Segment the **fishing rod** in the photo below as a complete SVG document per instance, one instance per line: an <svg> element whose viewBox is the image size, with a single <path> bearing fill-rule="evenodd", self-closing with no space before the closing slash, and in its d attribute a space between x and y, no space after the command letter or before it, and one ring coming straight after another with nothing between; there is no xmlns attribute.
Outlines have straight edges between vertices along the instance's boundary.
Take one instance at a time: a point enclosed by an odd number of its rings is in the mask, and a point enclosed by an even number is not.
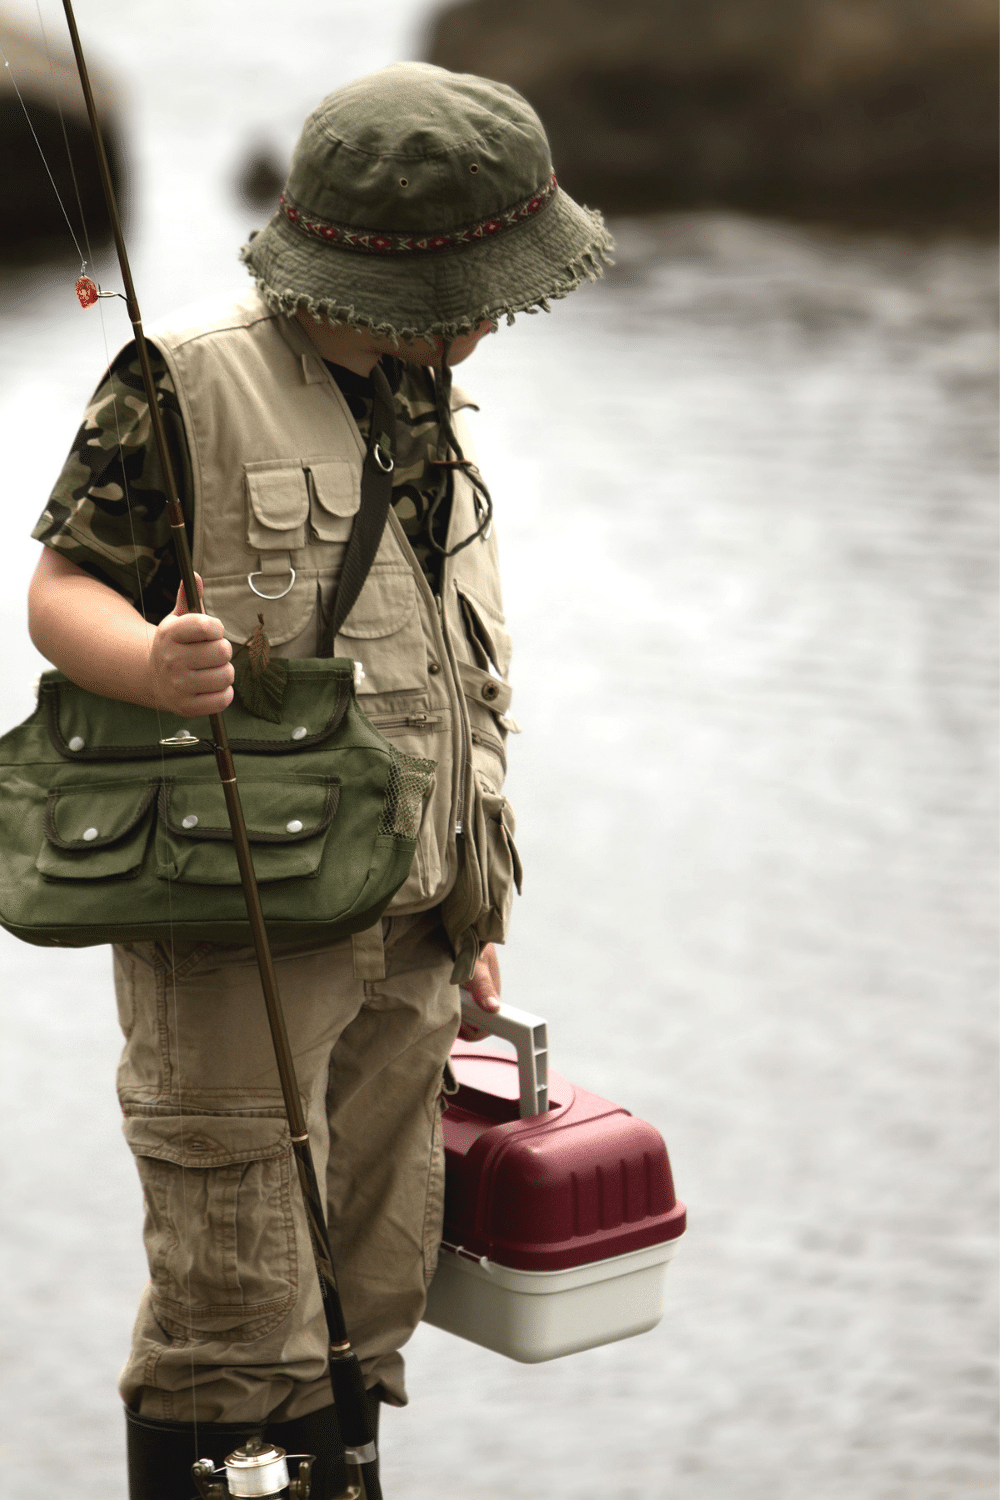
<svg viewBox="0 0 1000 1500"><path fill-rule="evenodd" d="M329 1338L329 1376L352 1483L342 1500L381 1500L374 1427L359 1362L349 1340L335 1276L327 1226L310 1146L267 932L224 717L216 713L209 718L216 763L224 795L248 915L288 1125L298 1173ZM101 130L71 0L62 0L87 111L124 288L124 298L135 339L155 442L164 478L169 523L188 608L192 613L205 613L197 585L178 488L170 456ZM307 1500L309 1477L301 1473L290 1491L283 1451L255 1440L238 1450L225 1465L229 1494L266 1497L290 1493L290 1500ZM227 1491L212 1482L215 1469L207 1460L194 1464L193 1477L204 1500L221 1500ZM95 302L101 291L81 275L77 288L82 306ZM166 745L195 745L200 742L186 737L161 741Z"/></svg>

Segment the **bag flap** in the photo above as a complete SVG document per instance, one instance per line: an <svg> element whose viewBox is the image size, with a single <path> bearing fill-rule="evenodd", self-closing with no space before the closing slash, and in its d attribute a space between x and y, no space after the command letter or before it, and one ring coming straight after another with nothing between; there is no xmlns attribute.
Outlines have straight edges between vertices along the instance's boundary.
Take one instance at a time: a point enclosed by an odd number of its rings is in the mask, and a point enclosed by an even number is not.
<svg viewBox="0 0 1000 1500"><path fill-rule="evenodd" d="M402 629L416 608L417 600L416 587L410 570L381 568L370 572L359 597L341 627L340 634L349 638L378 639L395 634Z"/></svg>
<svg viewBox="0 0 1000 1500"><path fill-rule="evenodd" d="M276 724L249 714L236 699L224 714L231 747L235 752L284 753L303 750L326 741L341 725L353 696L355 667L354 661L346 658L287 658L287 677L281 708L281 722Z"/></svg>
<svg viewBox="0 0 1000 1500"><path fill-rule="evenodd" d="M259 844L298 844L323 832L335 817L341 788L337 779L306 775L259 779L244 774L239 777L239 793L250 843ZM163 783L159 812L169 833L191 840L232 842L223 786L218 780L176 780Z"/></svg>
<svg viewBox="0 0 1000 1500"><path fill-rule="evenodd" d="M145 780L140 783L128 781L75 786L58 786L51 791L47 800L44 827L47 840L57 848L69 851L94 851L120 843L136 829L150 809L157 794L158 782Z"/></svg>
<svg viewBox="0 0 1000 1500"><path fill-rule="evenodd" d="M308 515L309 499L304 470L298 460L278 460L245 465L246 485L251 508L258 521L269 529L282 531L295 529L303 525Z"/></svg>
<svg viewBox="0 0 1000 1500"><path fill-rule="evenodd" d="M360 508L361 494L360 489L361 471L346 459L333 457L307 461L317 501L323 509L332 515L340 517L354 516Z"/></svg>
<svg viewBox="0 0 1000 1500"><path fill-rule="evenodd" d="M173 762L214 752L208 718L181 720L176 716L91 694L54 671L43 674L40 687L51 743L59 754L70 761L163 759ZM232 750L239 752L280 753L298 751L323 742L336 731L344 717L353 692L354 662L346 659L289 659L281 722L277 725L249 714L235 701L224 714ZM160 741L184 733L191 737L186 745L162 746Z"/></svg>
<svg viewBox="0 0 1000 1500"><path fill-rule="evenodd" d="M123 1133L133 1153L138 1156L155 1158L188 1168L207 1168L272 1159L283 1155L291 1149L288 1128L285 1118L196 1115L147 1116L131 1115L123 1120Z"/></svg>

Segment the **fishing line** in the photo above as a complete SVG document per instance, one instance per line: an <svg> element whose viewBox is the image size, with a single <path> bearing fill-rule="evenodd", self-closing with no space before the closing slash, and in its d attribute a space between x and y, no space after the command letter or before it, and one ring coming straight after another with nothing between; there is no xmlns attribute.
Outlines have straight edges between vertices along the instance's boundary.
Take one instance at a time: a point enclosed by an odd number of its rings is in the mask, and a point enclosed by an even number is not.
<svg viewBox="0 0 1000 1500"><path fill-rule="evenodd" d="M87 224L64 117L59 90L56 83L52 60L39 0L35 0L40 30L45 48L51 82L62 134L66 150L67 160L73 184L81 225L90 263L95 263Z"/></svg>
<svg viewBox="0 0 1000 1500"><path fill-rule="evenodd" d="M325 1214L313 1160L251 850L237 784L235 761L222 713L209 714L214 755L223 791L242 886L292 1147L295 1158L329 1342L327 1368L335 1405L341 1406L348 1466L357 1471L359 1485L371 1500L381 1500L377 1451L370 1408L366 1398L360 1361L349 1340L332 1262ZM70 0L63 0L113 233L130 318L135 334L151 426L167 492L166 506L189 611L203 614L186 534L186 525L161 412L161 401L152 370L118 214L94 99ZM90 306L102 293L89 278L81 275L75 288L82 306ZM173 950L172 910L168 922L171 954ZM77 241L63 208L72 238ZM173 970L175 1001L177 975Z"/></svg>
<svg viewBox="0 0 1000 1500"><path fill-rule="evenodd" d="M21 107L49 179L73 242L81 261L81 276L86 268L87 263L52 173L9 61L1 43L0 45L0 56L11 80L16 96Z"/></svg>
<svg viewBox="0 0 1000 1500"><path fill-rule="evenodd" d="M119 412L118 376L112 371L106 322L103 307L98 299L105 364L111 383L111 408L114 420L123 491L132 547L140 615L148 626L148 620ZM69 169L75 192L82 232L91 264L93 255L86 215L84 210L64 116L55 81L55 72L39 0L34 1L53 88ZM81 276L87 266L50 168L7 59L0 46L0 54L8 71L75 246L81 257ZM173 1013L175 1038L180 1036L172 898L172 879L165 881L168 912L171 1008ZM192 1340L190 1362L194 1459L198 1457L198 1431L194 1352ZM190 1241L190 1221L185 1164L181 1162L181 1204L185 1238ZM183 1092L179 1065L176 1070L178 1117L183 1118ZM188 1304L192 1305L191 1267L189 1262L185 1282ZM162 719L158 704L153 703L160 739L164 738ZM165 752L161 746L161 775L166 776ZM152 636L147 632L147 659L151 654Z"/></svg>

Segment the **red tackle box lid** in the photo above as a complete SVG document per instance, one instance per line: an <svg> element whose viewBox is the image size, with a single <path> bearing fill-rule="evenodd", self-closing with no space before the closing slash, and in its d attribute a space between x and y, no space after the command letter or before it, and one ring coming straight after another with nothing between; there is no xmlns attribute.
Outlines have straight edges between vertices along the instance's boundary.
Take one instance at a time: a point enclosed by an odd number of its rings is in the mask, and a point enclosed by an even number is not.
<svg viewBox="0 0 1000 1500"><path fill-rule="evenodd" d="M443 1114L446 1167L445 1246L513 1268L534 1271L556 1271L593 1263L673 1239L685 1232L686 1210L676 1199L666 1145L658 1131L623 1108L575 1086L555 1071L549 1074L549 1108L546 1113L520 1120L517 1061L495 1046L456 1043L450 1058L459 1086Z"/></svg>

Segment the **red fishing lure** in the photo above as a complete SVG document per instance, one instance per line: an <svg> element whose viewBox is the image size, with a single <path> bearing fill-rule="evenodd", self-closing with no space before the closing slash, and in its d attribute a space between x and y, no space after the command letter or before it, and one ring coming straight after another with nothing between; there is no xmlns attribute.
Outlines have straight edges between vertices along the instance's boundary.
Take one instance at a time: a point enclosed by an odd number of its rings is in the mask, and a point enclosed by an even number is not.
<svg viewBox="0 0 1000 1500"><path fill-rule="evenodd" d="M85 309L93 305L98 301L99 295L98 287L89 276L82 275L75 281L75 291L81 306Z"/></svg>

